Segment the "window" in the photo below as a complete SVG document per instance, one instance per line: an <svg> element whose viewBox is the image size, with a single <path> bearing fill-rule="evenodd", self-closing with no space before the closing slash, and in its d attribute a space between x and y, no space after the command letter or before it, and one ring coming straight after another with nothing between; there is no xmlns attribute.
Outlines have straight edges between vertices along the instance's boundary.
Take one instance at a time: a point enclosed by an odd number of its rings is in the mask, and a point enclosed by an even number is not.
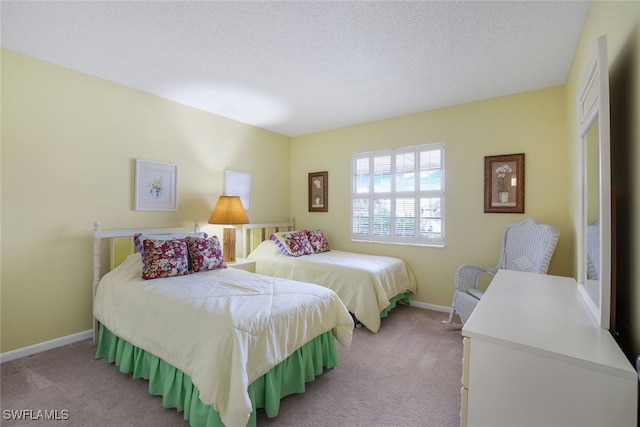
<svg viewBox="0 0 640 427"><path fill-rule="evenodd" d="M351 159L351 212L352 218L351 239L357 241L385 242L437 246L444 246L444 143L436 143L390 150L352 154Z"/></svg>

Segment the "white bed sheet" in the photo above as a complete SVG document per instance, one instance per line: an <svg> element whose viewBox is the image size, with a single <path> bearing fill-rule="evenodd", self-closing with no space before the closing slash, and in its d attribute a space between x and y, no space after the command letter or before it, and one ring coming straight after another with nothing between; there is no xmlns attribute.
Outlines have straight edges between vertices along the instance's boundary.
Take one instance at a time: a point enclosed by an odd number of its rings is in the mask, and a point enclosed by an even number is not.
<svg viewBox="0 0 640 427"><path fill-rule="evenodd" d="M416 292L417 286L415 276L404 261L400 258L365 254L335 250L321 253L296 257L284 255L273 241L265 240L258 245L254 251L249 254L248 259L256 261L256 272L261 274L317 284L335 291L346 306L364 326L374 333L378 331L381 325L380 312L388 306L391 298L406 291Z"/></svg>
<svg viewBox="0 0 640 427"><path fill-rule="evenodd" d="M144 281L140 278L142 265L140 254L132 254L118 267L104 276L98 287L94 303L94 315L102 324L119 337L159 357L189 375L199 390L202 403L215 407L226 427L245 426L253 409L246 389L250 384L314 337L332 330L340 343L348 348L352 338L353 322L346 308L334 292L319 286L255 274L239 269L227 268L184 276Z"/></svg>

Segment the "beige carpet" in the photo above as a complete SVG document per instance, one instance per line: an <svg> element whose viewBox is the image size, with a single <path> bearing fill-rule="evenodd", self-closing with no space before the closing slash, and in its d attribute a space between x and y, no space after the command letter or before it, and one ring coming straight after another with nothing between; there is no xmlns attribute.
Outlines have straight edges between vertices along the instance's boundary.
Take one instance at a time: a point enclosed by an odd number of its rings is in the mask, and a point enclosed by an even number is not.
<svg viewBox="0 0 640 427"><path fill-rule="evenodd" d="M308 385L305 394L288 396L282 400L279 415L271 420L259 411L258 426L426 426L440 427L459 426L462 339L459 330L440 324L447 314L411 307L399 306L383 322L379 334L373 334L363 328L355 329L351 351L339 347L340 367L329 370ZM0 365L1 375L0 407L2 411L1 426L45 426L49 425L72 426L188 426L176 410L162 408L161 397L148 395L146 380L133 380L105 360L94 360L95 347L88 340ZM57 410L62 417L68 410L68 421L18 421L5 419L6 410L32 410L34 415L40 410Z"/></svg>

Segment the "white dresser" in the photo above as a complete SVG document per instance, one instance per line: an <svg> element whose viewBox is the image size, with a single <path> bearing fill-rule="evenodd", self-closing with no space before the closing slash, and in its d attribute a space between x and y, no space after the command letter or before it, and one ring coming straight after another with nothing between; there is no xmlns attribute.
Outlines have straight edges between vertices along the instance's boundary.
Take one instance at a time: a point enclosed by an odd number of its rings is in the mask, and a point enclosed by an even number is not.
<svg viewBox="0 0 640 427"><path fill-rule="evenodd" d="M570 278L502 270L496 275L484 296L463 328L464 349L461 423L463 427L487 426L578 427L637 427L638 375L607 330L599 328L578 292L575 279Z"/></svg>

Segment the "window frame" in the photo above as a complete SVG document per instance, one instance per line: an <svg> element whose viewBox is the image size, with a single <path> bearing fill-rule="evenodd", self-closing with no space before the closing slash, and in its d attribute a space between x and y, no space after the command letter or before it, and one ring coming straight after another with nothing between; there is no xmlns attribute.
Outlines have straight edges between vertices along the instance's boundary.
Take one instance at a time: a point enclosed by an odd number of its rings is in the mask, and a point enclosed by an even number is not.
<svg viewBox="0 0 640 427"><path fill-rule="evenodd" d="M445 247L445 144L441 142L352 154L350 164L350 219L350 240L356 242L365 242L440 247ZM431 168L440 170L440 189L420 190L420 153L439 151L440 158L439 167ZM440 199L439 217L433 217L439 219L441 227L437 237L432 234L422 237L414 230L420 230L421 218L421 199ZM396 177L398 173L397 156L404 153L413 153L413 172L415 180L413 189L400 191L396 187ZM409 236L397 235L397 220L396 207L400 199L409 199L409 205L413 203L414 214L413 219L413 229L415 235ZM375 177L374 159L379 158L390 157L389 170L389 191L375 191ZM380 200L389 201L389 216L383 219L389 222L388 227L382 228L389 234L381 235L375 233L374 206L379 205ZM354 207L356 200L365 201L365 208L368 212L368 233L355 233L357 216ZM357 176L356 163L363 160L368 160L368 192L356 192L361 185L356 185Z"/></svg>

